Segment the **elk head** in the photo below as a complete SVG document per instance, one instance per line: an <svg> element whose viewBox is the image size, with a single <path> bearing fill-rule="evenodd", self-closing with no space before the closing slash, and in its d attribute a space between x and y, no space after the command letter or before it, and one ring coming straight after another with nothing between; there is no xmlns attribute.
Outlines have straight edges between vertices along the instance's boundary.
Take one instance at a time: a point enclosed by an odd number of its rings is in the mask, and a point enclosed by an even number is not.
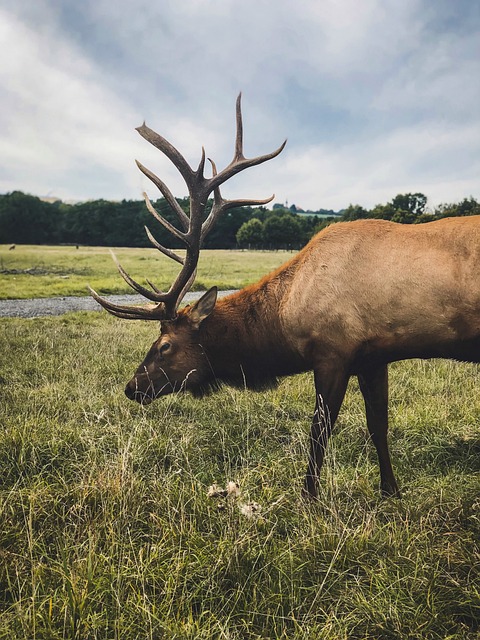
<svg viewBox="0 0 480 640"><path fill-rule="evenodd" d="M179 225L175 226L161 216L154 208L146 193L144 197L149 212L174 236L185 246L185 257L159 244L146 226L147 236L154 247L181 265L178 275L168 291L162 292L147 279L148 288L131 279L113 255L120 274L133 289L155 304L147 306L127 306L114 304L100 296L90 287L91 296L110 313L124 319L160 320L161 330L159 338L155 341L133 377L126 386L125 393L131 399L146 405L157 397L181 390L188 390L197 395L201 395L215 384L215 378L198 338L198 333L203 322L212 312L216 304L217 291L215 287L211 289L193 306L179 310L179 305L194 281L202 243L220 215L225 211L234 207L268 204L275 196L262 200L241 199L235 200L223 200L219 187L229 179L243 170L270 160L280 154L285 145L286 141L276 150L268 154L248 159L243 154L243 130L240 93L236 103L236 136L234 157L228 166L218 173L215 163L209 158L213 175L207 179L204 174L206 156L203 147L199 167L194 171L179 151L163 137L149 128L144 124L136 129L141 136L162 152L177 168L187 185L190 203L189 215L184 212L169 189L163 181L137 161L137 166L157 187L178 218ZM207 202L212 193L214 197L211 211L206 215Z"/></svg>

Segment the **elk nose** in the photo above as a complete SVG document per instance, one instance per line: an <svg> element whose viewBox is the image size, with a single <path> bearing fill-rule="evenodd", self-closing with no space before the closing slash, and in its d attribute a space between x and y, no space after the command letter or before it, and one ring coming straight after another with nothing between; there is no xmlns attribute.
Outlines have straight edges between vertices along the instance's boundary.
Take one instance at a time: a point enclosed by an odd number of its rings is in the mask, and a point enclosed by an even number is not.
<svg viewBox="0 0 480 640"><path fill-rule="evenodd" d="M127 397L131 400L135 400L136 392L136 386L134 381L129 381L126 386L125 389L125 393Z"/></svg>

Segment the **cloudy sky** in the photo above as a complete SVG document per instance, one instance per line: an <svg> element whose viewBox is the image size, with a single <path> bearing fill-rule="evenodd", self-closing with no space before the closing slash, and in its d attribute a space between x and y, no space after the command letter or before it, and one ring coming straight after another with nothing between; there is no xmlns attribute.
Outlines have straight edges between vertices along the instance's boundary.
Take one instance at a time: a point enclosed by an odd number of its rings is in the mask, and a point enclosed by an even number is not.
<svg viewBox="0 0 480 640"><path fill-rule="evenodd" d="M177 196L187 195L185 185L169 163L134 131L143 121L170 140L194 166L198 163L202 144L221 169L233 155L235 98L242 90L246 156L266 154L288 137L287 147L278 158L232 179L223 189L225 197L263 198L275 193L275 200L311 209L344 207L353 202L370 207L403 192L424 192L431 206L480 194L480 0L114 0L0 0L0 127L0 194L17 189L36 195L60 197L65 200L140 198L144 189L154 198L158 194L133 164L135 157L164 179Z"/></svg>

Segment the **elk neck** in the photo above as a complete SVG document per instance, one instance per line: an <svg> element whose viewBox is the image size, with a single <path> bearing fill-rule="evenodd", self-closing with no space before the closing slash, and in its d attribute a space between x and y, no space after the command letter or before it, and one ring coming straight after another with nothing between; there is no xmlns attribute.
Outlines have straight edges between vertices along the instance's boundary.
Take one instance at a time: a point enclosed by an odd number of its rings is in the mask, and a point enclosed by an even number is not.
<svg viewBox="0 0 480 640"><path fill-rule="evenodd" d="M257 283L219 300L211 314L201 325L199 339L211 366L213 374L217 380L231 385L259 390L275 386L279 377L301 372L308 368L303 361L299 353L292 348L287 335L282 326L281 317L282 301L295 271L295 258L275 272L265 277Z"/></svg>

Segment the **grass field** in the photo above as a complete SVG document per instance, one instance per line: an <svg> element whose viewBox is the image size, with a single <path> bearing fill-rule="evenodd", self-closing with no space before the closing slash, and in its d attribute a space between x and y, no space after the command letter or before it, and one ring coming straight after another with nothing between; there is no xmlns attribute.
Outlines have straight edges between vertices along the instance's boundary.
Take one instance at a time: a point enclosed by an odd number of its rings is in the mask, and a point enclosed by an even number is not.
<svg viewBox="0 0 480 640"><path fill-rule="evenodd" d="M307 459L307 436L313 404L313 384L309 375L285 379L277 390L259 394L226 389L201 401L188 397L168 397L144 408L125 399L122 389L156 334L156 323L125 322L101 313L77 313L60 317L0 320L0 639L223 639L227 640L294 639L476 639L480 631L480 406L477 367L444 361L399 363L391 367L391 452L403 494L402 500L380 500L376 457L366 432L362 402L356 383L352 381L328 452L319 504L304 504L299 496ZM224 487L228 481L238 482L242 495L237 498L210 498L207 491L214 482Z"/></svg>
<svg viewBox="0 0 480 640"><path fill-rule="evenodd" d="M132 291L119 275L108 249L104 247L43 246L18 245L13 251L9 251L8 245L0 245L0 299L12 299L39 298L72 295L88 295L87 284L103 294L132 293ZM292 253L282 252L206 250L201 255L195 287L200 290L216 285L221 289L235 289L245 286L274 269L291 257ZM168 289L178 270L178 265L170 259L163 256L155 249L143 249L115 248L115 253L122 265L138 282L145 283L145 278L152 280L161 288Z"/></svg>

